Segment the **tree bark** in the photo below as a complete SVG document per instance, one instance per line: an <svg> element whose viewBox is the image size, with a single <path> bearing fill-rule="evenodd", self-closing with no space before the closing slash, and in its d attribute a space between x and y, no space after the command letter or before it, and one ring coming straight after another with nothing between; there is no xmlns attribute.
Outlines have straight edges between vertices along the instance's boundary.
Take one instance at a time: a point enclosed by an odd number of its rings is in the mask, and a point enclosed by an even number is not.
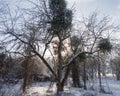
<svg viewBox="0 0 120 96"><path fill-rule="evenodd" d="M83 78L84 86L83 86L85 90L87 89L86 84L86 62L84 62L84 67L83 74Z"/></svg>
<svg viewBox="0 0 120 96"><path fill-rule="evenodd" d="M102 91L102 87L101 78L101 64L99 55L99 51L98 53L98 73L99 83L100 91Z"/></svg>
<svg viewBox="0 0 120 96"><path fill-rule="evenodd" d="M71 69L72 73L73 86L76 87L81 87L79 76L79 72L78 68L79 68L76 63L75 60L72 65L72 71Z"/></svg>
<svg viewBox="0 0 120 96"><path fill-rule="evenodd" d="M58 82L57 87L57 96L62 96L62 94L61 94L64 90L64 84L63 86L62 82Z"/></svg>
<svg viewBox="0 0 120 96"><path fill-rule="evenodd" d="M62 92L64 88L63 89L64 85L62 83L62 71L63 73L62 64L62 56L61 52L62 48L62 42L61 37L57 36L59 37L58 50L58 65L57 66L58 70L57 68L58 73L57 71L59 81L58 79L57 83L57 95L60 96L61 96L61 92Z"/></svg>
<svg viewBox="0 0 120 96"><path fill-rule="evenodd" d="M28 66L29 68L28 63L29 60L28 59L30 58L26 57L26 59L24 62L25 66L24 67L24 76L23 80L24 78L23 83L23 92L27 91L26 90L26 86L28 85L29 73L28 74L29 70Z"/></svg>

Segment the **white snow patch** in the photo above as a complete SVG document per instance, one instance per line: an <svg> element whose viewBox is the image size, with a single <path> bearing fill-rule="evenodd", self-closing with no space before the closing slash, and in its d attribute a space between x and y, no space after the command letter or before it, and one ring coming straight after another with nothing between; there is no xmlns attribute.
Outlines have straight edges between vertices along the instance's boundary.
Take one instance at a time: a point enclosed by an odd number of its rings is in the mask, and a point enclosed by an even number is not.
<svg viewBox="0 0 120 96"><path fill-rule="evenodd" d="M27 89L27 90L26 94L22 95L21 94L22 90L21 92L21 88L22 82L17 83L19 84L2 84L2 86L0 90L0 96L55 96L56 90L56 86L55 82L49 91L48 90L50 83L51 82L38 82L34 83L30 86ZM79 88L75 88L68 86L70 87L65 86L64 91L64 95L62 96L120 96L120 81L117 81L111 78L102 78L102 84L103 88L107 91L105 92L112 92L112 94L107 94L99 93L99 87L98 89L99 84L97 80L94 87L96 89L94 90L89 90L91 89L86 90ZM90 87L90 84L89 85Z"/></svg>

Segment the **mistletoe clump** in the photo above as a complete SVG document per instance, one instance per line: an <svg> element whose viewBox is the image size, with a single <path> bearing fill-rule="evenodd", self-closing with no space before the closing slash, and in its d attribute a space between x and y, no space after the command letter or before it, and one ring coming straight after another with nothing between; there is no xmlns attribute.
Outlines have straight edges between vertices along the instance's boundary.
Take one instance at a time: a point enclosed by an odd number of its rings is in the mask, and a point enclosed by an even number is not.
<svg viewBox="0 0 120 96"><path fill-rule="evenodd" d="M111 52L112 46L108 38L103 38L99 41L98 46L98 47L100 50L101 51L104 53L109 52Z"/></svg>

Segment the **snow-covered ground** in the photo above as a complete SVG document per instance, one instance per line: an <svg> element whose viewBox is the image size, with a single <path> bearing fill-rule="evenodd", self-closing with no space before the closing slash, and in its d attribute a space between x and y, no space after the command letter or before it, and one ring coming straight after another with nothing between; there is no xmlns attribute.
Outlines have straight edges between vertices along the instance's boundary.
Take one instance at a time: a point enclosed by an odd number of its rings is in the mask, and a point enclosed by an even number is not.
<svg viewBox="0 0 120 96"><path fill-rule="evenodd" d="M96 81L94 83L94 90L91 90L90 87L92 84L89 82L87 82L88 90L84 90L80 88L75 88L71 87L67 86L69 87L66 86L64 90L65 90L64 95L62 96L120 96L120 81L117 81L109 77L108 79L108 77L104 77L103 79L102 77L102 85L106 92L107 92L106 94L100 93L99 92L99 87L98 89L99 84L97 78ZM25 94L21 94L21 84L22 86L21 82L23 81L21 81L16 84L2 84L2 86L0 86L0 96L55 96L56 88L55 83L51 85L53 86L50 89L51 90L48 90L49 88L50 82L38 82L34 83L30 86L27 88L27 92Z"/></svg>

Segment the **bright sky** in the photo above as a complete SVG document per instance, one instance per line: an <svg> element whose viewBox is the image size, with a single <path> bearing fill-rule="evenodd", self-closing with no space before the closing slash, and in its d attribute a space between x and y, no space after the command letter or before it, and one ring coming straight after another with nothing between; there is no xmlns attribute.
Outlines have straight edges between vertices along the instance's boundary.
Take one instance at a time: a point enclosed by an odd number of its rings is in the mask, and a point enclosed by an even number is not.
<svg viewBox="0 0 120 96"><path fill-rule="evenodd" d="M71 7L73 6L75 8L74 13L75 17L79 18L84 15L87 15L93 12L94 11L98 11L98 13L106 15L110 15L108 16L112 17L113 21L116 21L114 22L119 23L120 19L120 0L66 0L68 3L68 7L72 8ZM22 6L26 6L25 1L26 0L0 0L1 1L5 2L5 1L9 3L11 6L15 5L15 3L16 1L18 6L18 3L20 7L20 5ZM20 4L19 2L23 1L21 2L24 2ZM26 5L29 6L31 5Z"/></svg>
<svg viewBox="0 0 120 96"><path fill-rule="evenodd" d="M86 16L87 16L93 12L97 11L97 12L101 14L99 15L103 15L111 17L111 21L115 24L118 24L116 25L120 24L120 0L66 0L68 4L69 9L70 8L72 8L75 10L73 11L75 19L81 19L83 15ZM2 2L6 2L13 8L11 9L15 9L12 7L14 6L17 5L15 6L26 7L31 7L31 5L24 1L27 1L25 0L0 0L0 4ZM114 33L113 38L116 38L116 35L119 39L120 37L119 31L118 33ZM34 1L36 0L32 0L30 1Z"/></svg>
<svg viewBox="0 0 120 96"><path fill-rule="evenodd" d="M113 18L113 21L114 19L116 23L119 23L120 21L120 0L67 0L69 4L70 7L71 5L72 7L73 3L76 10L75 15L78 17L84 14L85 15L87 15L94 11L98 11L98 13L106 15L108 15Z"/></svg>

